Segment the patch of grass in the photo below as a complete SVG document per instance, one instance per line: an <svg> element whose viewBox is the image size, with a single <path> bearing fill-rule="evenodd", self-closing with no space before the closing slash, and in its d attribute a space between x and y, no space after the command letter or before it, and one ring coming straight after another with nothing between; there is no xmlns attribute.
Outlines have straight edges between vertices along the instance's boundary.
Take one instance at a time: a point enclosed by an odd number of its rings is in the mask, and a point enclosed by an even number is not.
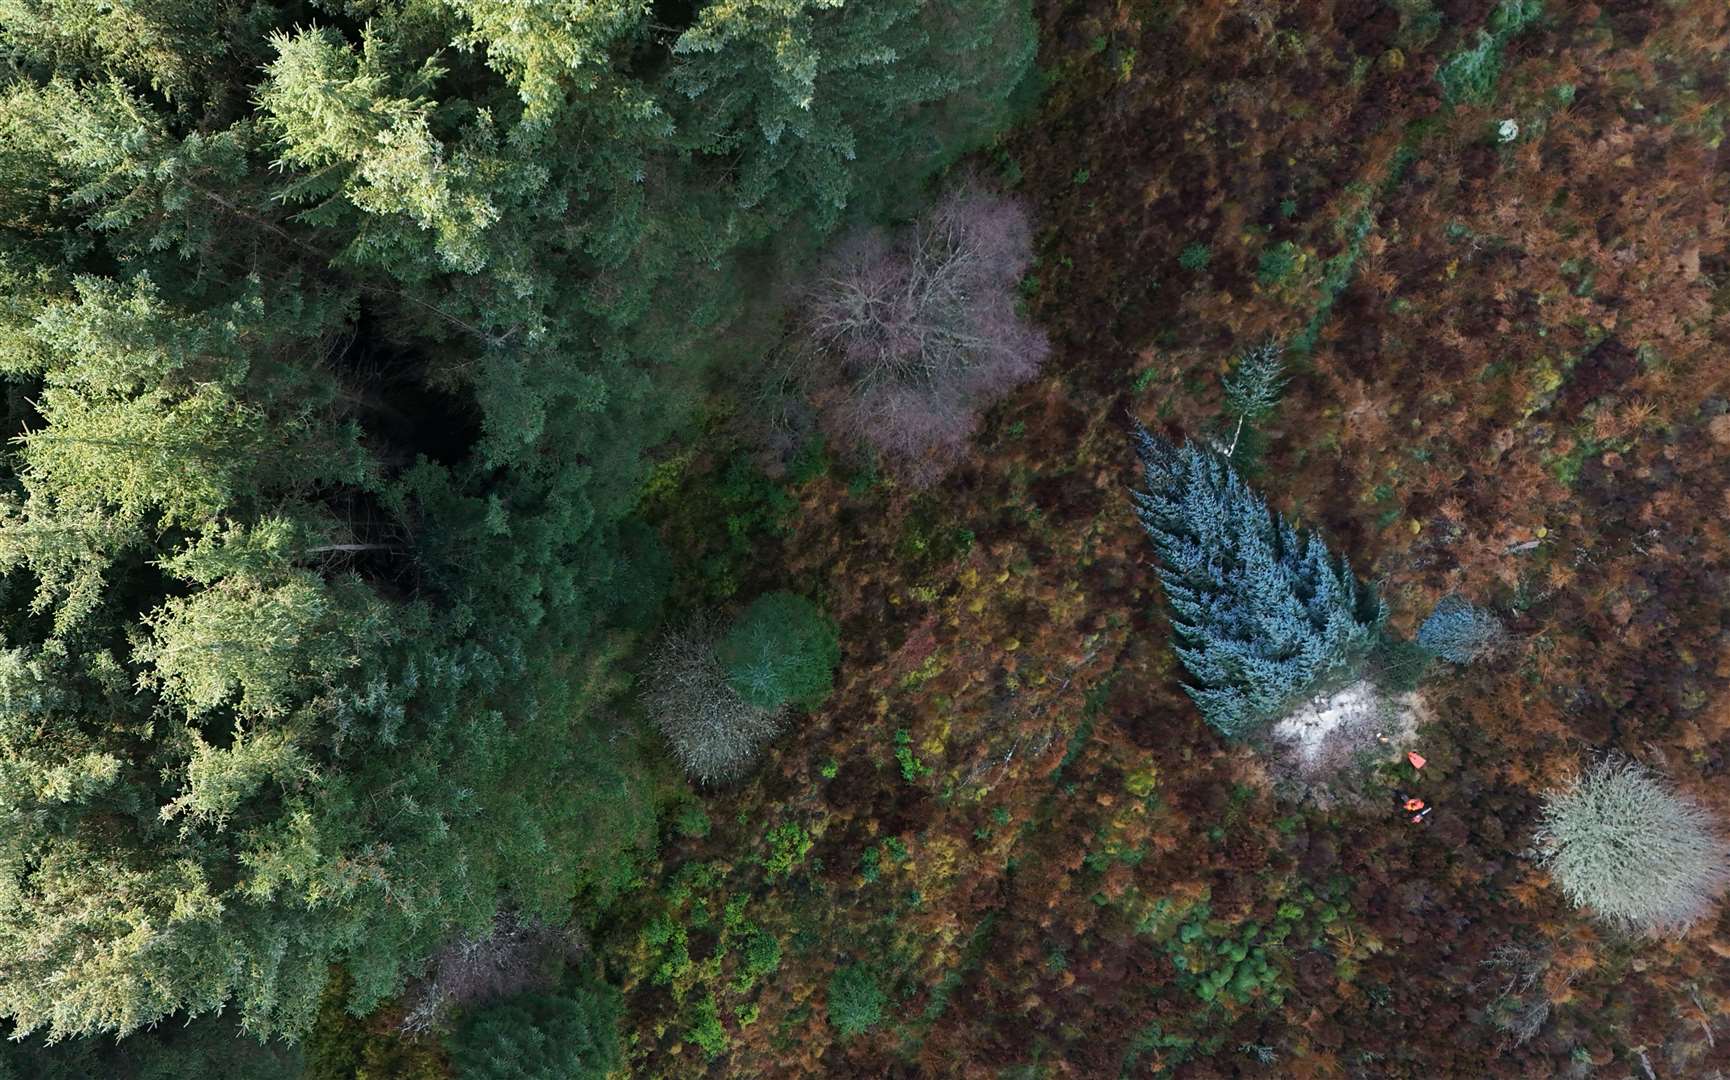
<svg viewBox="0 0 1730 1080"><path fill-rule="evenodd" d="M1501 47L1493 35L1485 31L1479 31L1474 44L1455 53L1438 70L1437 77L1442 87L1444 100L1451 104L1486 102L1492 95L1500 74L1501 58Z"/></svg>
<svg viewBox="0 0 1730 1080"><path fill-rule="evenodd" d="M854 471L849 479L847 489L849 495L856 498L864 495L881 481L878 460L874 454L867 457L861 465Z"/></svg>
<svg viewBox="0 0 1730 1080"><path fill-rule="evenodd" d="M818 436L810 440L802 447L789 464L787 474L789 482L795 486L800 486L828 473L834 465L822 436Z"/></svg>
<svg viewBox="0 0 1730 1080"><path fill-rule="evenodd" d="M971 551L976 538L973 531L950 520L947 506L933 497L927 496L919 499L907 516L905 530L897 543L896 552L898 559L916 573L923 573L964 557Z"/></svg>
<svg viewBox="0 0 1730 1080"><path fill-rule="evenodd" d="M880 844L869 847L861 854L860 869L861 875L867 883L874 883L880 879L885 857L892 863L904 862L908 858L909 852L905 844L897 837L887 837Z"/></svg>
<svg viewBox="0 0 1730 1080"><path fill-rule="evenodd" d="M1586 460L1603 449L1604 445L1590 438L1579 437L1567 453L1555 457L1548 462L1548 467L1561 485L1569 489L1574 488Z"/></svg>
<svg viewBox="0 0 1730 1080"><path fill-rule="evenodd" d="M1137 1033L1126 1050L1121 1069L1121 1075L1132 1075L1142 1057L1153 1051L1161 1051L1161 1059L1168 1068L1188 1061L1197 1040L1192 1036L1166 1032L1160 1023L1155 1021Z"/></svg>
<svg viewBox="0 0 1730 1080"><path fill-rule="evenodd" d="M1399 16L1399 28L1395 39L1400 48L1408 50L1420 49L1429 44L1439 33L1443 24L1443 16L1435 7L1432 0L1390 0L1389 4Z"/></svg>
<svg viewBox="0 0 1730 1080"><path fill-rule="evenodd" d="M955 990L959 989L967 973L977 967L982 960L992 937L998 914L994 911L986 915L970 936L968 944L957 967L946 973L941 981L933 988L921 1019L927 1025L939 1018L945 1010Z"/></svg>

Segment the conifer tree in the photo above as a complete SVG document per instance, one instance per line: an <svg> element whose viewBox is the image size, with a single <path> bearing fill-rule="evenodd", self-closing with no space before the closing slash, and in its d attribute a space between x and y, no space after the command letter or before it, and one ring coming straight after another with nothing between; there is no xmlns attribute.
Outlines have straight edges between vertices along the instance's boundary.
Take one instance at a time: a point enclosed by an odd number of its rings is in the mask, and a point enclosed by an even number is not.
<svg viewBox="0 0 1730 1080"><path fill-rule="evenodd" d="M1230 737L1250 736L1332 678L1349 674L1373 643L1385 616L1378 600L1314 534L1295 528L1251 490L1224 459L1191 443L1179 448L1138 426L1133 434L1146 489L1135 493L1138 519L1153 541L1180 659L1193 680L1187 689L1209 723Z"/></svg>
<svg viewBox="0 0 1730 1080"><path fill-rule="evenodd" d="M603 1080L617 1070L621 1061L617 1028L620 1010L616 992L608 987L574 985L557 994L526 994L476 1011L460 1025L449 1042L460 1080Z"/></svg>
<svg viewBox="0 0 1730 1080"><path fill-rule="evenodd" d="M675 43L668 110L679 119L682 142L701 153L737 161L731 186L738 206L765 210L772 221L808 205L824 225L833 223L858 194L857 159L881 161L891 170L869 178L879 200L939 166L1000 124L1006 111L1006 92L1029 66L1034 46L1025 6L996 0L893 0L864 4L817 0L756 0L744 4L707 4Z"/></svg>
<svg viewBox="0 0 1730 1080"><path fill-rule="evenodd" d="M1416 644L1428 652L1457 664L1468 664L1492 655L1506 643L1507 634L1499 619L1489 612L1475 606L1457 595L1443 598L1418 630Z"/></svg>
<svg viewBox="0 0 1730 1080"><path fill-rule="evenodd" d="M816 606L802 596L786 592L771 592L758 597L737 618L717 644L716 654L734 689L751 705L773 710L790 704L804 709L817 709L828 696L833 686L833 671L840 657L836 625Z"/></svg>
<svg viewBox="0 0 1730 1080"><path fill-rule="evenodd" d="M1224 401L1227 412L1237 418L1231 442L1222 452L1229 458L1234 454L1247 424L1253 424L1269 414L1277 407L1286 382L1281 347L1271 339L1241 355L1223 381Z"/></svg>

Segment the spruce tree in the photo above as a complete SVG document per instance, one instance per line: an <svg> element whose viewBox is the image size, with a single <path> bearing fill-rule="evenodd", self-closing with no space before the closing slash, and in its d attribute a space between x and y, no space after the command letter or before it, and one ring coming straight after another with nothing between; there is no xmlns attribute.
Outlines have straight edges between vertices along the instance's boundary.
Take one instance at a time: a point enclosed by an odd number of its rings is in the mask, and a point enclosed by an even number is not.
<svg viewBox="0 0 1730 1080"><path fill-rule="evenodd" d="M1451 595L1443 598L1418 630L1415 643L1427 652L1457 664L1468 664L1494 654L1506 643L1507 635L1502 623L1491 613L1475 606L1461 597Z"/></svg>
<svg viewBox="0 0 1730 1080"><path fill-rule="evenodd" d="M1252 435L1256 423L1277 409L1286 381L1281 345L1270 339L1239 356L1229 373L1222 379L1225 411L1236 418L1231 442L1221 450L1229 459L1235 454L1248 425ZM1258 455L1252 452L1243 456L1252 459ZM1251 439L1252 447L1259 444L1260 439Z"/></svg>
<svg viewBox="0 0 1730 1080"><path fill-rule="evenodd" d="M1372 645L1385 616L1379 601L1314 534L1295 528L1252 491L1222 457L1191 443L1178 447L1138 426L1133 435L1146 490L1134 493L1138 519L1154 543L1179 657L1193 680L1186 688L1209 723L1229 737L1251 736L1331 679L1349 674Z"/></svg>
<svg viewBox="0 0 1730 1080"><path fill-rule="evenodd" d="M617 1028L621 1010L617 994L610 987L574 984L555 994L531 993L481 1008L463 1020L449 1040L457 1080L602 1080L617 1073L623 1057Z"/></svg>
<svg viewBox="0 0 1730 1080"><path fill-rule="evenodd" d="M707 4L674 44L666 109L679 120L680 141L696 152L733 163L726 173L734 202L775 222L806 208L826 227L862 196L875 202L893 201L919 180L986 136L1006 118L1010 90L1030 65L1035 45L1027 5L999 0L881 0L868 4L815 0L754 0L748 3ZM880 161L885 167L866 179L853 165L858 160Z"/></svg>
<svg viewBox="0 0 1730 1080"><path fill-rule="evenodd" d="M1272 412L1278 406L1286 381L1281 348L1277 342L1269 341L1256 346L1240 356L1230 372L1223 380L1224 399L1227 412L1239 418L1240 423L1258 420Z"/></svg>

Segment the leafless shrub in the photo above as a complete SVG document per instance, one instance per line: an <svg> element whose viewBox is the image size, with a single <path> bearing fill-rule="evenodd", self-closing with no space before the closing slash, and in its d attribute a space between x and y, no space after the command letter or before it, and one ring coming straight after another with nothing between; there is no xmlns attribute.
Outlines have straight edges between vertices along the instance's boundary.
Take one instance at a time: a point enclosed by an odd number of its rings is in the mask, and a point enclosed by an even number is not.
<svg viewBox="0 0 1730 1080"><path fill-rule="evenodd" d="M650 659L644 702L654 723L668 740L674 756L692 779L702 783L717 783L738 778L747 770L764 744L779 731L781 713L747 703L731 685L715 653L715 636L707 620L700 618L665 637Z"/></svg>
<svg viewBox="0 0 1730 1080"><path fill-rule="evenodd" d="M429 961L427 971L409 991L410 1006L399 1026L407 1034L421 1034L441 1027L453 1010L530 991L551 989L565 964L581 955L581 941L568 931L508 912L499 912L489 934L479 937L464 935L442 947Z"/></svg>
<svg viewBox="0 0 1730 1080"><path fill-rule="evenodd" d="M1031 228L1023 207L970 184L944 197L923 217L896 235L874 230L852 234L830 253L808 293L803 313L804 345L794 354L798 377L834 436L874 447L916 483L931 482L948 469L975 428L979 412L1037 373L1050 348L1044 334L1016 313L1016 288L1031 261Z"/></svg>
<svg viewBox="0 0 1730 1080"><path fill-rule="evenodd" d="M1506 1033L1509 1045L1518 1046L1538 1035L1551 1014L1553 1002L1547 979L1552 964L1552 954L1548 948L1534 948L1511 942L1497 947L1480 965L1492 973L1486 981L1497 985L1497 992L1485 1012L1492 1023Z"/></svg>
<svg viewBox="0 0 1730 1080"><path fill-rule="evenodd" d="M1600 917L1624 929L1652 936L1680 933L1709 913L1730 882L1730 845L1714 815L1646 767L1624 757L1612 756L1599 760L1567 787L1547 792L1537 839L1542 861L1574 904L1592 908Z"/></svg>

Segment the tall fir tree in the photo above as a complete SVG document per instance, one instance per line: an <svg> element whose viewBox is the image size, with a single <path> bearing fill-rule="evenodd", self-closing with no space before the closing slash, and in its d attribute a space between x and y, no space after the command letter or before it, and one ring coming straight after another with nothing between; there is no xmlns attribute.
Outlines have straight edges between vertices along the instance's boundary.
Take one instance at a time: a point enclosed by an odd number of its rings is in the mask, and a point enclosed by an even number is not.
<svg viewBox="0 0 1730 1080"><path fill-rule="evenodd" d="M1316 535L1293 527L1245 484L1223 457L1191 443L1178 447L1138 426L1133 435L1146 489L1134 495L1139 521L1154 543L1179 657L1193 681L1186 688L1208 722L1228 737L1252 736L1329 680L1351 673L1373 644L1386 614L1371 590L1358 582L1346 562L1333 556Z"/></svg>

